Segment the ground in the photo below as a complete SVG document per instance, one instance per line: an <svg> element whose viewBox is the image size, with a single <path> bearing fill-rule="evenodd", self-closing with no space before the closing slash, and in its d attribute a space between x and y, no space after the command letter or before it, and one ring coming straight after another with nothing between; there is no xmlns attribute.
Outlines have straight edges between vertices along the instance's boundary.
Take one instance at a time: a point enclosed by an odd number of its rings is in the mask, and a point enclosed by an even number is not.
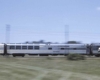
<svg viewBox="0 0 100 80"><path fill-rule="evenodd" d="M16 58L10 57L0 57L0 80L100 80L100 58L96 58L92 57L93 58L88 58L85 60L74 61L70 61L66 60L66 57L23 57L25 58L19 57L14 57Z"/></svg>

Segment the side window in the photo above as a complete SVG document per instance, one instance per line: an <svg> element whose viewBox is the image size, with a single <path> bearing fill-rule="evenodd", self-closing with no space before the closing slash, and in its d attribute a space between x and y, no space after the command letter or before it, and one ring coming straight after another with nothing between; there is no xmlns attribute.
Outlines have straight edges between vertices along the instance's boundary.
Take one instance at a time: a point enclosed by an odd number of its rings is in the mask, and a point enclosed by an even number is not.
<svg viewBox="0 0 100 80"><path fill-rule="evenodd" d="M9 46L9 49L15 49L15 46Z"/></svg>
<svg viewBox="0 0 100 80"><path fill-rule="evenodd" d="M81 50L86 50L86 48L81 48Z"/></svg>
<svg viewBox="0 0 100 80"><path fill-rule="evenodd" d="M73 50L77 50L77 48L73 48Z"/></svg>
<svg viewBox="0 0 100 80"><path fill-rule="evenodd" d="M86 50L86 48L78 48L78 50Z"/></svg>
<svg viewBox="0 0 100 80"><path fill-rule="evenodd" d="M66 48L61 48L61 50L64 50Z"/></svg>
<svg viewBox="0 0 100 80"><path fill-rule="evenodd" d="M86 48L69 48L69 50L86 50Z"/></svg>
<svg viewBox="0 0 100 80"><path fill-rule="evenodd" d="M71 50L86 50L86 48L71 48Z"/></svg>
<svg viewBox="0 0 100 80"><path fill-rule="evenodd" d="M22 46L22 49L27 49L27 46Z"/></svg>
<svg viewBox="0 0 100 80"><path fill-rule="evenodd" d="M0 49L4 49L4 46L0 46Z"/></svg>
<svg viewBox="0 0 100 80"><path fill-rule="evenodd" d="M33 49L33 46L28 46L28 49Z"/></svg>
<svg viewBox="0 0 100 80"><path fill-rule="evenodd" d="M68 50L73 50L73 48L68 48Z"/></svg>
<svg viewBox="0 0 100 80"><path fill-rule="evenodd" d="M21 49L21 46L16 46L16 49Z"/></svg>
<svg viewBox="0 0 100 80"><path fill-rule="evenodd" d="M52 48L48 48L48 50L52 50Z"/></svg>
<svg viewBox="0 0 100 80"><path fill-rule="evenodd" d="M34 49L39 50L39 46L34 46Z"/></svg>
<svg viewBox="0 0 100 80"><path fill-rule="evenodd" d="M94 50L98 50L99 46L93 46L92 49Z"/></svg>

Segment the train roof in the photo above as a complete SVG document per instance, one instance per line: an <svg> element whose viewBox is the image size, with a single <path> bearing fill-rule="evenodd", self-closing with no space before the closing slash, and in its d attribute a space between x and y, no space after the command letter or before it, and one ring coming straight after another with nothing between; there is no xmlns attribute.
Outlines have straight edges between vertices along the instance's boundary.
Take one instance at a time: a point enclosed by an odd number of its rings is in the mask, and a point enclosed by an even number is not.
<svg viewBox="0 0 100 80"><path fill-rule="evenodd" d="M5 45L1 43L0 45Z"/></svg>
<svg viewBox="0 0 100 80"><path fill-rule="evenodd" d="M91 45L93 45L100 46L100 43L91 43Z"/></svg>
<svg viewBox="0 0 100 80"><path fill-rule="evenodd" d="M49 45L54 46L85 46L87 44L24 44L26 43L22 44L17 44L19 43L15 44L17 43L13 44L9 43L11 44L6 44L9 45L37 45L44 46L42 45L47 45L51 46Z"/></svg>

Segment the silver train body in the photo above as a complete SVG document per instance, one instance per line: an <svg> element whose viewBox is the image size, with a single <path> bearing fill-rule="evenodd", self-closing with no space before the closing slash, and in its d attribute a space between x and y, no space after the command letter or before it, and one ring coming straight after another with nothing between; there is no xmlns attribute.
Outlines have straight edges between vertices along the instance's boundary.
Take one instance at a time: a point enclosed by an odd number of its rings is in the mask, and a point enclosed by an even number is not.
<svg viewBox="0 0 100 80"><path fill-rule="evenodd" d="M100 44L93 44L89 45L85 44L0 44L0 54L5 55L13 55L14 57L17 56L23 56L23 58L26 54L31 55L42 55L40 56L44 55L42 56L53 55L66 55L75 53L79 54L88 55L94 55L99 56L100 54L100 49L99 51L100 45Z"/></svg>
<svg viewBox="0 0 100 80"><path fill-rule="evenodd" d="M86 45L82 44L66 44L68 45L64 44L7 44L7 53L10 54L18 54L16 53L23 54L21 53L28 54L61 54L76 53L83 54L87 54Z"/></svg>

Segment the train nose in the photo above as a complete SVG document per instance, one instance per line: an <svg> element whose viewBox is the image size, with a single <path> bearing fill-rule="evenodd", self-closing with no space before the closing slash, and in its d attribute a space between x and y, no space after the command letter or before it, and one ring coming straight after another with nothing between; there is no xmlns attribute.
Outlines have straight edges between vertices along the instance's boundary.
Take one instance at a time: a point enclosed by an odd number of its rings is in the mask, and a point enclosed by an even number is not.
<svg viewBox="0 0 100 80"><path fill-rule="evenodd" d="M98 49L98 52L100 52L100 46Z"/></svg>
<svg viewBox="0 0 100 80"><path fill-rule="evenodd" d="M97 51L100 52L100 50Z"/></svg>

